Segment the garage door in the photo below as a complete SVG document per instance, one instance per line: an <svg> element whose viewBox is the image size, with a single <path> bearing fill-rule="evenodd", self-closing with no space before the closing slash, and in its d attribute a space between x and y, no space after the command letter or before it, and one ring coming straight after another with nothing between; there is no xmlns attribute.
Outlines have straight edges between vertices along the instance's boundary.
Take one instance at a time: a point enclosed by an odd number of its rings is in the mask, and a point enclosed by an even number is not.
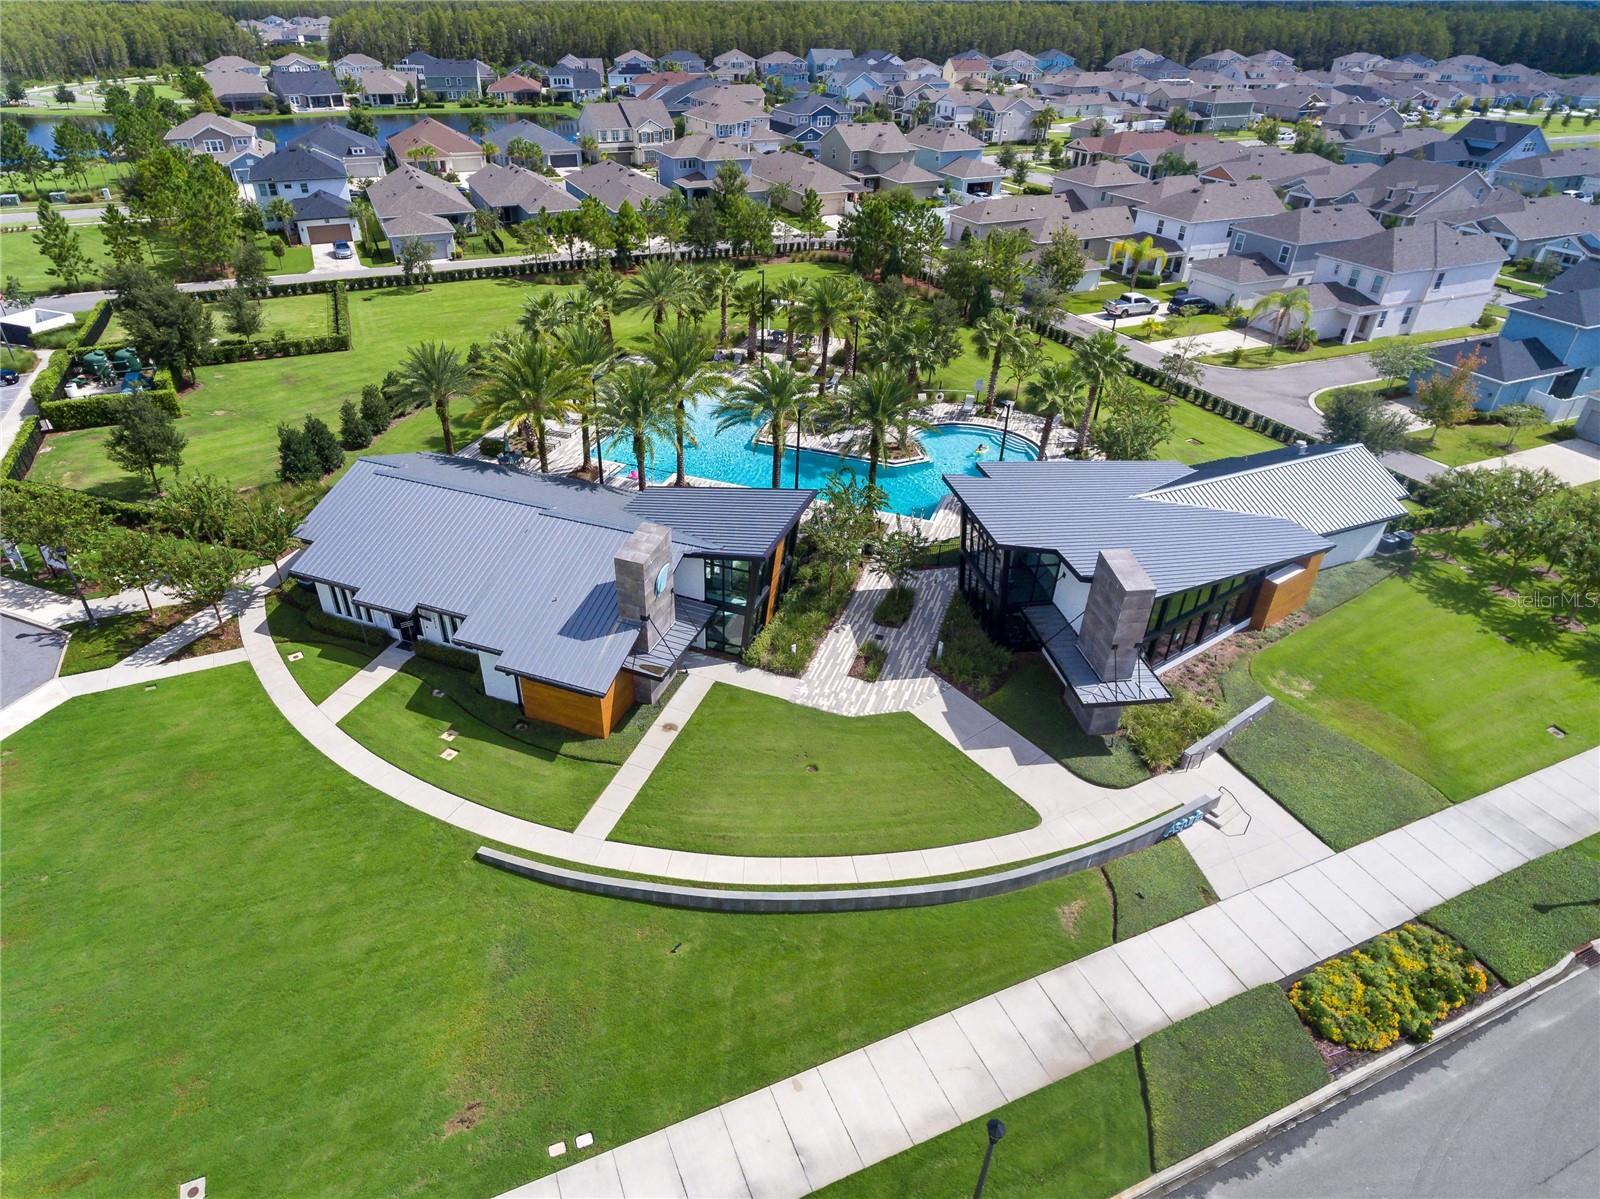
<svg viewBox="0 0 1600 1199"><path fill-rule="evenodd" d="M347 241L352 240L351 229L348 223L311 226L306 231L309 236L309 244L327 244L341 240Z"/></svg>

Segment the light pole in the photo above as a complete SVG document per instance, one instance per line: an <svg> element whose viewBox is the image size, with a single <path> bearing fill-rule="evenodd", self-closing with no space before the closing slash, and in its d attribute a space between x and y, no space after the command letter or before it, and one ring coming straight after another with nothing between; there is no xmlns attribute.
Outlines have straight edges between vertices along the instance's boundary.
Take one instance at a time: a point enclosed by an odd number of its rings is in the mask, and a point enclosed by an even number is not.
<svg viewBox="0 0 1600 1199"><path fill-rule="evenodd" d="M1004 461L1009 432L1009 422L1012 411L1015 405L1013 401L1007 401L1003 404L1004 412L1004 422L999 454L999 461Z"/></svg>
<svg viewBox="0 0 1600 1199"><path fill-rule="evenodd" d="M766 332L765 323L767 316L767 308L766 289L764 269L758 269L758 274L760 281L760 310L758 314L758 321L760 328L760 334L757 348L757 352L764 356L765 350Z"/></svg>
<svg viewBox="0 0 1600 1199"><path fill-rule="evenodd" d="M793 475L795 489L799 489L801 442L801 427L803 416L803 406L797 406L795 420L795 457Z"/></svg>
<svg viewBox="0 0 1600 1199"><path fill-rule="evenodd" d="M973 1199L981 1199L995 1147L1006 1133L1005 1125L998 1118L991 1118L987 1122L988 1143L974 1193Z"/></svg>

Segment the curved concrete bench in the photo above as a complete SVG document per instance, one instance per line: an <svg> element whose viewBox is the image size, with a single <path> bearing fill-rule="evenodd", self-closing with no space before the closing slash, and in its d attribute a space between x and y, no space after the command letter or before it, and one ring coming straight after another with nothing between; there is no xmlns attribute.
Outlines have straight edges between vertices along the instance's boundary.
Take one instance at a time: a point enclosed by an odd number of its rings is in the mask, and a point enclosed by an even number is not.
<svg viewBox="0 0 1600 1199"><path fill-rule="evenodd" d="M530 860L484 846L473 855L477 861L507 872L571 890L663 906L732 913L783 914L860 911L930 906L1000 895L1086 869L1158 843L1197 823L1220 804L1221 795L1212 793L1119 835L1029 864L965 879L885 887L789 891L712 889L594 874Z"/></svg>

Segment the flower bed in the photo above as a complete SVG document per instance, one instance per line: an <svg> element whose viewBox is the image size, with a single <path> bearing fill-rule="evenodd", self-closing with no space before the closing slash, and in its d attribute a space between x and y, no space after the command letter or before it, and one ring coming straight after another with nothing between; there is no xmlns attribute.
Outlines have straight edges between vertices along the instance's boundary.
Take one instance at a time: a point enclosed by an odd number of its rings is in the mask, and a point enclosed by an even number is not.
<svg viewBox="0 0 1600 1199"><path fill-rule="evenodd" d="M1320 1039L1355 1050L1378 1051L1392 1046L1401 1036L1422 1043L1432 1039L1433 1026L1489 988L1488 974L1459 943L1427 926L1409 923L1396 930L1379 935L1363 947L1322 964L1292 986L1287 997L1298 1014Z"/></svg>

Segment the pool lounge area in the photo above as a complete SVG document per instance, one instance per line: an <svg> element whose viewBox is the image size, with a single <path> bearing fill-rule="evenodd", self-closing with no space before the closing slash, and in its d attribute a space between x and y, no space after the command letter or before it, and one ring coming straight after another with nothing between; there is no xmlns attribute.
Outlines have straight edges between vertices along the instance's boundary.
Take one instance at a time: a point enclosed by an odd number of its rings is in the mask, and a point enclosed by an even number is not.
<svg viewBox="0 0 1600 1199"><path fill-rule="evenodd" d="M916 435L927 457L904 465L880 464L876 479L888 498L887 510L897 515L930 518L949 493L942 480L944 475L978 475L980 463L999 459L1002 431L985 425L953 423L937 425ZM760 423L749 422L718 431L713 401L704 398L693 405L692 426L697 443L685 445L685 472L689 476L756 488L771 487L771 446L755 442ZM842 470L864 481L869 467L865 459L806 447L799 454L799 487L821 489L833 473ZM671 439L653 439L648 448L647 479L652 484L669 482L675 473L675 452ZM620 465L624 481L634 473L631 437L621 434L606 438L603 450L608 467ZM1038 457L1037 445L1014 430L1007 435L1005 455L1008 460L1031 460ZM795 452L791 445L784 454L783 486L795 486Z"/></svg>

